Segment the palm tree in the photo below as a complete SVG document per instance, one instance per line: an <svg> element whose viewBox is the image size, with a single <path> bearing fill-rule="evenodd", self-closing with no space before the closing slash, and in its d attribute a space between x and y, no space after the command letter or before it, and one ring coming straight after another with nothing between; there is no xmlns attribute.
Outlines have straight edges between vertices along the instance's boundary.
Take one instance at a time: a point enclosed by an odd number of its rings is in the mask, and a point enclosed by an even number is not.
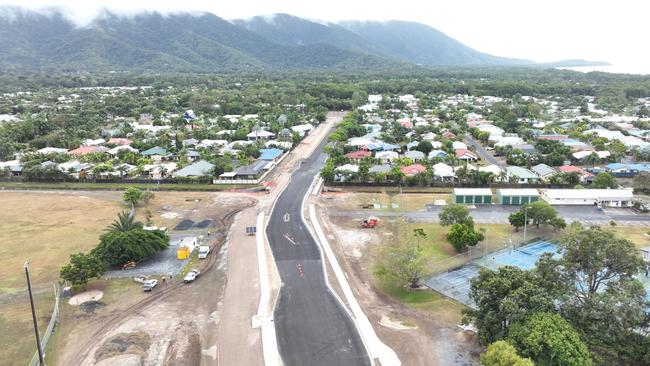
<svg viewBox="0 0 650 366"><path fill-rule="evenodd" d="M135 220L133 216L127 211L122 211L124 212L118 213L117 219L113 221L113 222L107 229L107 231L112 232L127 232L134 229L142 228L143 224L140 222Z"/></svg>

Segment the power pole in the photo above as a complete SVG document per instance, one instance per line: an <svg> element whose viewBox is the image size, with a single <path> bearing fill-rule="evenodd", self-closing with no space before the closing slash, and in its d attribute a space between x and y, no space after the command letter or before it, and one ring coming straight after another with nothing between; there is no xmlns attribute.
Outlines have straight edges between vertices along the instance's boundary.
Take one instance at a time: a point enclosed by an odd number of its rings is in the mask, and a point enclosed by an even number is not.
<svg viewBox="0 0 650 366"><path fill-rule="evenodd" d="M39 358L39 366L45 366L44 360L44 356L42 348L38 326L37 321L31 285L29 273L29 267L28 269L29 262L25 260L24 267L28 287L28 291L31 308L32 316L37 347Z"/></svg>

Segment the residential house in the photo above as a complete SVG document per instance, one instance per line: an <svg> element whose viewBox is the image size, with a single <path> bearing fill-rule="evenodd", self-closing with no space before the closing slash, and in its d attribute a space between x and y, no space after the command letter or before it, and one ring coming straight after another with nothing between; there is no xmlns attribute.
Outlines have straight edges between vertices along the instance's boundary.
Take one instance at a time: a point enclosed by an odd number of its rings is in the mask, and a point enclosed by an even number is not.
<svg viewBox="0 0 650 366"><path fill-rule="evenodd" d="M171 155L169 151L166 149L159 146L158 146L151 148L142 152L141 151L141 155L148 157L149 157L154 161L159 162L163 160L163 159L167 159Z"/></svg>
<svg viewBox="0 0 650 366"><path fill-rule="evenodd" d="M213 174L215 165L209 162L204 160L200 160L177 171L173 173L173 177L193 177L210 176Z"/></svg>
<svg viewBox="0 0 650 366"><path fill-rule="evenodd" d="M291 130L301 136L305 136L309 134L314 128L313 124L307 123L305 124L297 125L291 127Z"/></svg>
<svg viewBox="0 0 650 366"><path fill-rule="evenodd" d="M100 138L101 139L87 139L82 141L82 146L88 146L86 147L93 146L101 146L105 144L106 142L105 140Z"/></svg>
<svg viewBox="0 0 650 366"><path fill-rule="evenodd" d="M368 157L372 155L371 151L365 150L356 150L358 151L353 151L346 154L345 155L346 158L353 160L360 160L366 157Z"/></svg>
<svg viewBox="0 0 650 366"><path fill-rule="evenodd" d="M420 161L424 159L425 159L425 155L423 152L415 150L410 150L412 151L408 151L403 155L408 158L414 161Z"/></svg>
<svg viewBox="0 0 650 366"><path fill-rule="evenodd" d="M559 171L565 173L572 174L570 173L575 173L579 176L580 180L581 183L585 183L590 181L593 179L594 175L578 167L570 165L563 165L558 168Z"/></svg>
<svg viewBox="0 0 650 366"><path fill-rule="evenodd" d="M55 154L59 154L66 153L70 150L63 148L46 147L38 150L37 151L38 153L44 155Z"/></svg>
<svg viewBox="0 0 650 366"><path fill-rule="evenodd" d="M129 151L137 154L140 151L128 145L119 145L107 151L108 155L113 158L114 158L118 155L120 151Z"/></svg>
<svg viewBox="0 0 650 366"><path fill-rule="evenodd" d="M478 160L478 156L471 151L467 149L456 149L455 151L455 155L457 159L467 161L474 161Z"/></svg>
<svg viewBox="0 0 650 366"><path fill-rule="evenodd" d="M196 139L192 138L188 139L186 139L182 141L182 146L185 147L195 147L200 142Z"/></svg>
<svg viewBox="0 0 650 366"><path fill-rule="evenodd" d="M104 147L100 146L83 146L76 149L68 151L67 153L68 155L77 156L81 156L86 155L92 153L103 153L107 151L108 149Z"/></svg>
<svg viewBox="0 0 650 366"><path fill-rule="evenodd" d="M18 176L22 174L23 165L21 164L19 160L11 160L13 161L0 162L0 170L4 169L8 169L11 173L14 176Z"/></svg>
<svg viewBox="0 0 650 366"><path fill-rule="evenodd" d="M389 163L398 158L399 156L397 152L393 151L380 151L375 154L375 158L380 160L383 163Z"/></svg>
<svg viewBox="0 0 650 366"><path fill-rule="evenodd" d="M572 157L577 161L581 161L585 159L585 158L595 153L599 160L600 159L605 159L611 156L611 153L608 151L579 151L572 153Z"/></svg>
<svg viewBox="0 0 650 366"><path fill-rule="evenodd" d="M456 150L464 149L466 150L468 148L466 144L464 142L458 141L453 141L452 146L453 149Z"/></svg>
<svg viewBox="0 0 650 366"><path fill-rule="evenodd" d="M185 154L189 161L196 162L200 160L201 156L199 152L195 150L187 150Z"/></svg>
<svg viewBox="0 0 650 366"><path fill-rule="evenodd" d="M432 150L428 155L429 159L442 158L446 158L448 154L445 151L441 150Z"/></svg>
<svg viewBox="0 0 650 366"><path fill-rule="evenodd" d="M248 140L252 140L252 141L260 139L271 139L275 138L275 134L271 132L263 130L257 130L259 131L254 131L248 134L247 136Z"/></svg>
<svg viewBox="0 0 650 366"><path fill-rule="evenodd" d="M539 164L532 167L531 170L540 177L540 179L544 181L548 181L549 178L554 175L557 174L557 171L551 167L545 164Z"/></svg>
<svg viewBox="0 0 650 366"><path fill-rule="evenodd" d="M111 137L106 144L109 145L121 146L122 145L129 145L133 143L134 142L127 138L119 138Z"/></svg>
<svg viewBox="0 0 650 366"><path fill-rule="evenodd" d="M450 166L446 164L442 163L438 163L433 165L433 168L434 176L438 178L443 181L453 181L455 177L454 169Z"/></svg>
<svg viewBox="0 0 650 366"><path fill-rule="evenodd" d="M86 178L85 177L90 174L94 164L86 163L82 163L76 160L72 160L64 163L58 164L57 168L61 171L67 173L76 179Z"/></svg>
<svg viewBox="0 0 650 366"><path fill-rule="evenodd" d="M420 164L412 164L414 165L405 166L400 169L402 173L403 173L407 176L413 176L422 173L426 172L427 168L424 165Z"/></svg>
<svg viewBox="0 0 650 366"><path fill-rule="evenodd" d="M270 148L268 149L260 149L260 155L259 159L261 160L268 161L276 161L282 156L283 152L284 151L276 148Z"/></svg>
<svg viewBox="0 0 650 366"><path fill-rule="evenodd" d="M390 173L391 169L392 169L390 164L383 164L379 165L374 165L369 168L369 172L371 173L386 174Z"/></svg>
<svg viewBox="0 0 650 366"><path fill-rule="evenodd" d="M539 177L534 173L528 169L517 166L507 166L506 171L509 181L521 184L525 184L536 183L539 181Z"/></svg>

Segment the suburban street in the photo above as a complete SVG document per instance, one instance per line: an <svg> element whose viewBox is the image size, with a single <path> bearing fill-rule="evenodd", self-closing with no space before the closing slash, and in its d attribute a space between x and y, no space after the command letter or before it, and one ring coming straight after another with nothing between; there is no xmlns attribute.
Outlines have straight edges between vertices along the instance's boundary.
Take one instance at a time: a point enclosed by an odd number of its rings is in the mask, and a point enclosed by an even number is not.
<svg viewBox="0 0 650 366"><path fill-rule="evenodd" d="M326 286L323 261L317 244L301 220L302 200L323 163L326 157L321 151L327 140L323 140L313 154L304 160L298 170L293 173L291 182L279 197L269 220L266 232L282 282L280 293L274 316L274 320L279 348L284 365L370 365L369 358L351 317Z"/></svg>
<svg viewBox="0 0 650 366"><path fill-rule="evenodd" d="M467 132L464 137L465 142L468 147L473 147L480 158L490 163L498 166L503 168L503 164L501 163L488 151L477 141Z"/></svg>

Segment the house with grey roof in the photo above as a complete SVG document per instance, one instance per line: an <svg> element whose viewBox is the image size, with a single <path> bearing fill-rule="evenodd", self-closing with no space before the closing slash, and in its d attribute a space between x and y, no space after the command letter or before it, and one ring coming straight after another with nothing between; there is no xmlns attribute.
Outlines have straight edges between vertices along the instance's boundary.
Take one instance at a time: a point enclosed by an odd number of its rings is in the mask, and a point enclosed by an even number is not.
<svg viewBox="0 0 650 366"><path fill-rule="evenodd" d="M407 151L404 155L408 158L414 161L419 161L425 159L425 155L423 152L416 150L410 150L412 151Z"/></svg>
<svg viewBox="0 0 650 366"><path fill-rule="evenodd" d="M557 173L557 171L551 167L545 164L539 164L532 167L531 168L532 171L539 176L542 180L546 180Z"/></svg>
<svg viewBox="0 0 650 366"><path fill-rule="evenodd" d="M390 172L391 170L391 165L389 164L382 164L380 165L374 165L369 168L369 173L386 174Z"/></svg>
<svg viewBox="0 0 650 366"><path fill-rule="evenodd" d="M173 173L173 177L184 177L188 178L195 177L199 177L208 175L212 175L213 170L216 165L204 160L202 160L197 162L183 168Z"/></svg>
<svg viewBox="0 0 650 366"><path fill-rule="evenodd" d="M522 184L537 183L540 178L534 173L528 169L517 166L507 166L506 169L507 175L511 182Z"/></svg>

